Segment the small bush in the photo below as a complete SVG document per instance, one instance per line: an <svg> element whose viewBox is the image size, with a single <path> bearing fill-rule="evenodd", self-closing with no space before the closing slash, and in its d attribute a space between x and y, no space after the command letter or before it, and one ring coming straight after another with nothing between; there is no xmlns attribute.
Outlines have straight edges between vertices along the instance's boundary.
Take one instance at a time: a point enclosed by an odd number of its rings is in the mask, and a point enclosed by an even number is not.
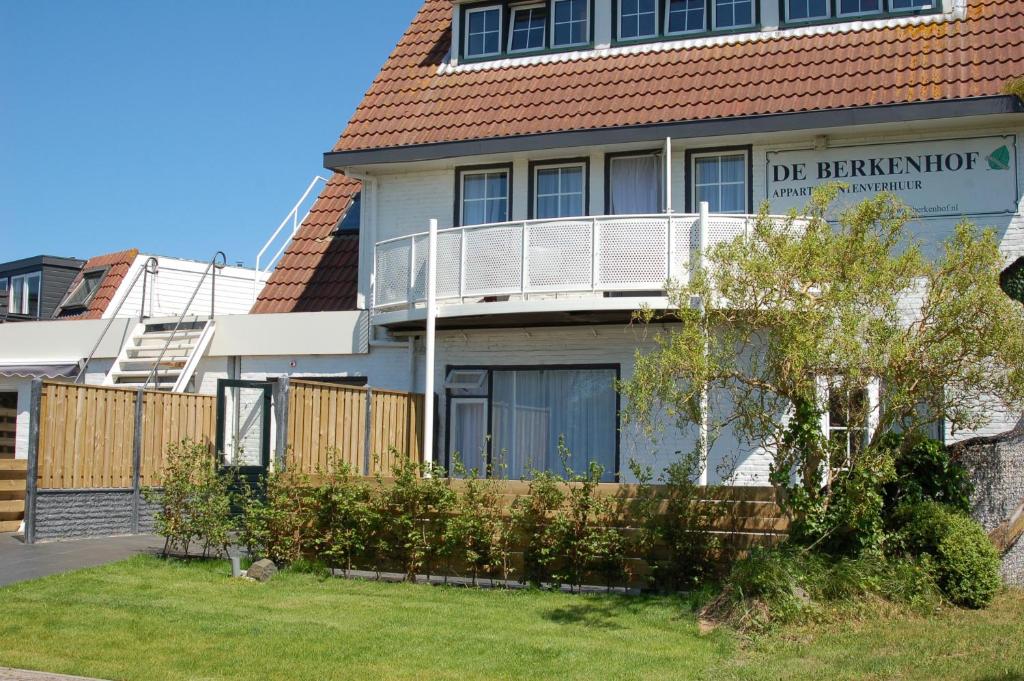
<svg viewBox="0 0 1024 681"><path fill-rule="evenodd" d="M456 572L453 563L464 565L469 569L474 585L481 574L509 579L511 574L510 555L510 528L500 506L501 482L497 479L480 477L477 470L466 471L460 463L456 463L456 471L464 480L462 490L455 495L452 511L444 527L443 550L448 563L447 574Z"/></svg>
<svg viewBox="0 0 1024 681"><path fill-rule="evenodd" d="M319 532L316 522L317 514L317 494L308 476L287 469L283 471L271 471L261 482L255 490L247 489L243 502L243 520L240 535L240 540L253 558L268 558L280 565L291 564L308 555L317 544Z"/></svg>
<svg viewBox="0 0 1024 681"><path fill-rule="evenodd" d="M913 555L929 558L938 586L952 603L966 607L979 608L989 605L1000 588L1000 558L995 548L980 525L968 516L935 502L930 501L903 507L898 514L898 520L902 528L896 545Z"/></svg>
<svg viewBox="0 0 1024 681"><path fill-rule="evenodd" d="M561 487L562 479L551 472L539 472L534 474L529 484L529 494L516 498L512 508L512 520L514 529L523 548L523 581L537 587L544 583L556 581L555 568L559 554L560 538L557 526L549 521L563 505L565 497Z"/></svg>
<svg viewBox="0 0 1024 681"><path fill-rule="evenodd" d="M970 498L973 488L969 473L962 465L952 461L946 448L936 440L918 437L909 442L904 442L904 437L898 434L890 434L884 437L880 446L895 452L895 478L885 485L884 492L886 515L890 518L901 506L927 501L940 502L964 513L970 513Z"/></svg>
<svg viewBox="0 0 1024 681"><path fill-rule="evenodd" d="M373 490L363 481L356 476L348 464L335 461L326 472L319 473L323 482L311 490L315 519L314 547L316 552L329 567L350 570L365 557L370 548L373 530L380 525L379 507L375 504Z"/></svg>

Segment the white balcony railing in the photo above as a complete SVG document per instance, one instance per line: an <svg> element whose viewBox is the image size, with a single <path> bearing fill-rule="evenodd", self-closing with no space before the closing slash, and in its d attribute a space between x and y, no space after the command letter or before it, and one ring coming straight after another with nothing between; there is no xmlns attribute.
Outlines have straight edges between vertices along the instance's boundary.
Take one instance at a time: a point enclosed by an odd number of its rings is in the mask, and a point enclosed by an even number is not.
<svg viewBox="0 0 1024 681"><path fill-rule="evenodd" d="M669 278L683 282L696 262L697 254L714 244L732 239L750 229L756 216L711 214L702 228L698 214L606 216L520 221L438 230L436 296L440 305L487 297L583 292L661 291ZM375 249L374 310L385 311L415 306L425 301L428 232L377 242Z"/></svg>

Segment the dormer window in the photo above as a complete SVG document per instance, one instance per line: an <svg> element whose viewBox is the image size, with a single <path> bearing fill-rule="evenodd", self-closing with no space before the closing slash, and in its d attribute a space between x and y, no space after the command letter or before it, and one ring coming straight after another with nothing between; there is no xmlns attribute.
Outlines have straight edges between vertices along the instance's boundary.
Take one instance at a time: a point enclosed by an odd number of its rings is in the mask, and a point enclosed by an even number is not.
<svg viewBox="0 0 1024 681"><path fill-rule="evenodd" d="M838 0L837 7L838 15L841 17L859 16L878 13L882 11L882 0Z"/></svg>
<svg viewBox="0 0 1024 681"><path fill-rule="evenodd" d="M654 37L658 34L657 23L657 0L620 0L618 4L618 36L620 40L630 40Z"/></svg>
<svg viewBox="0 0 1024 681"><path fill-rule="evenodd" d="M687 33L702 32L706 30L705 11L706 7L705 0L670 0L667 4L667 34L674 35Z"/></svg>
<svg viewBox="0 0 1024 681"><path fill-rule="evenodd" d="M713 6L714 26L716 30L724 30L741 28L753 26L755 22L755 13L753 0L713 0Z"/></svg>
<svg viewBox="0 0 1024 681"><path fill-rule="evenodd" d="M553 0L552 25L552 46L557 47L568 47L586 44L589 40L590 21L589 16L589 0Z"/></svg>
<svg viewBox="0 0 1024 681"><path fill-rule="evenodd" d="M513 7L509 43L509 52L521 52L546 48L547 11L544 4L536 4L523 6Z"/></svg>
<svg viewBox="0 0 1024 681"><path fill-rule="evenodd" d="M494 56L501 53L501 36L502 10L501 6L486 6L468 9L466 13L466 23L464 53L467 57L476 58Z"/></svg>
<svg viewBox="0 0 1024 681"><path fill-rule="evenodd" d="M829 7L829 0L787 0L786 7L786 21L791 22L798 22L815 20L828 18L830 16Z"/></svg>

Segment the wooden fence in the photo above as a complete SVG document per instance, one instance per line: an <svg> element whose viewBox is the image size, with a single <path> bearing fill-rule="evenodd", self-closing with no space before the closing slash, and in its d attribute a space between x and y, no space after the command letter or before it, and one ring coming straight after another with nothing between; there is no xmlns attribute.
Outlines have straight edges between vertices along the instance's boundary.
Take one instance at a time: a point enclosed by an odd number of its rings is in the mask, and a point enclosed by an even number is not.
<svg viewBox="0 0 1024 681"><path fill-rule="evenodd" d="M62 383L45 382L42 387L39 409L39 432L36 459L36 479L38 489L126 489L135 486L136 461L139 469L139 485L158 484L168 444L188 439L206 444L211 450L215 437L215 397L206 395L187 395L93 386L80 386ZM136 427L141 428L137 438Z"/></svg>
<svg viewBox="0 0 1024 681"><path fill-rule="evenodd" d="M328 467L331 462L346 463L358 473L372 474L389 472L399 456L409 456L419 461L422 457L423 415L423 395L378 389L291 380L288 384L287 430L285 460L288 467L303 473L313 474Z"/></svg>
<svg viewBox="0 0 1024 681"><path fill-rule="evenodd" d="M4 407L0 406L0 459L13 459L15 455L16 430L17 410L11 407Z"/></svg>
<svg viewBox="0 0 1024 681"><path fill-rule="evenodd" d="M23 459L18 460L17 459L0 459L0 532L14 532L18 530L24 517L26 490L26 479L27 461Z"/></svg>

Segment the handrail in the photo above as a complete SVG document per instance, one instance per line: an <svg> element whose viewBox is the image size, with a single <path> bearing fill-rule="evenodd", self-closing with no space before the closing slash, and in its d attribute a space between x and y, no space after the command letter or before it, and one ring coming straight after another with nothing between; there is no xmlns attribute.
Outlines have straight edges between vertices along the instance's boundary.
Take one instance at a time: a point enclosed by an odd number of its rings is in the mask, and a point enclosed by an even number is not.
<svg viewBox="0 0 1024 681"><path fill-rule="evenodd" d="M209 320L213 320L215 313L215 292L216 270L226 266L226 254L222 251L217 251L207 266L197 284L188 302L183 309L173 329L159 355L154 363L153 368L143 384L142 389L148 387L151 381L157 376L160 364L166 352L179 330L181 325L207 276L212 272L211 285L211 307ZM218 256L221 260L221 264L217 265Z"/></svg>
<svg viewBox="0 0 1024 681"><path fill-rule="evenodd" d="M320 182L328 182L327 178L319 175L315 175L295 205L286 215L277 228L256 255L255 264L254 291L254 299L258 291L258 278L264 271L261 267L261 259L276 240L286 225L291 222L293 237L310 213L308 209L301 219L298 217L300 208L307 199L315 187ZM271 265L281 256L287 246L287 240L269 260L266 267L266 271L270 270Z"/></svg>
<svg viewBox="0 0 1024 681"><path fill-rule="evenodd" d="M88 356L75 379L75 385L86 375L86 370L99 348L102 342L125 302L134 288L140 276L143 276L143 283L142 296L140 304L139 319L140 324L145 319L146 285L149 275L155 276L159 270L159 264L157 258L152 256L147 258L143 268L137 271L124 295L118 303Z"/></svg>

